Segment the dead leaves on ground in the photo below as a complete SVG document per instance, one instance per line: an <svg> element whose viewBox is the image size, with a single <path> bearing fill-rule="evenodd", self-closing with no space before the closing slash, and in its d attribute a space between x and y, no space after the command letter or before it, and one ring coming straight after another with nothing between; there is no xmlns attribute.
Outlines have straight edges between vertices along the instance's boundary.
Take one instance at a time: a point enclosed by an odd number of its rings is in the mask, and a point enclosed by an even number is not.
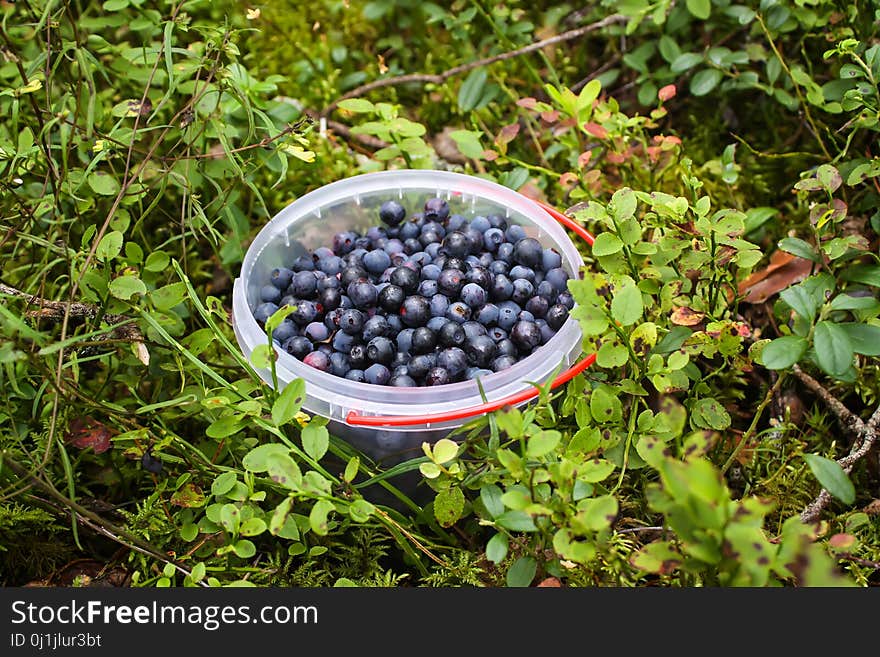
<svg viewBox="0 0 880 657"><path fill-rule="evenodd" d="M776 251L771 255L770 262L767 267L752 274L739 283L738 290L744 301L751 304L759 304L786 288L803 280L809 276L812 270L813 263L808 260L783 251Z"/></svg>

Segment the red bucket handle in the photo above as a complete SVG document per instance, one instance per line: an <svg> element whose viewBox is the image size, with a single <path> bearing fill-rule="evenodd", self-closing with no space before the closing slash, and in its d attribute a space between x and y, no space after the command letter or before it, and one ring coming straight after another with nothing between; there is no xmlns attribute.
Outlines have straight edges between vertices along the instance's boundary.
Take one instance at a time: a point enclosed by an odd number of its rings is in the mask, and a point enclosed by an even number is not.
<svg viewBox="0 0 880 657"><path fill-rule="evenodd" d="M541 390L534 386L522 391L498 400L467 408L432 414L397 416L378 416L364 415L351 410L345 419L349 425L370 427L409 426L419 424L434 424L468 418L494 411L506 406L514 406L537 396ZM594 242L594 236L574 221L554 208L539 201L535 201L557 221L574 232L592 246ZM575 364L553 380L550 387L554 389L566 383L589 367L595 362L596 354L590 354L587 358Z"/></svg>

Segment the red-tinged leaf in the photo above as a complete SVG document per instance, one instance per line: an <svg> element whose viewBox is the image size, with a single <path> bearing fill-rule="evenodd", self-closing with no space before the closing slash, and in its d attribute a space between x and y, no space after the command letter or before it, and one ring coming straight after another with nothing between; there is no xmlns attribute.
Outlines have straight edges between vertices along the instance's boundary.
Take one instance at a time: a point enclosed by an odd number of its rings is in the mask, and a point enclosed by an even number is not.
<svg viewBox="0 0 880 657"><path fill-rule="evenodd" d="M535 109L538 103L538 101L533 97L526 97L516 101L516 105L523 108L528 109Z"/></svg>
<svg viewBox="0 0 880 657"><path fill-rule="evenodd" d="M676 96L677 90L675 84L669 84L659 89L658 94L658 98L662 103Z"/></svg>
<svg viewBox="0 0 880 657"><path fill-rule="evenodd" d="M550 587L561 588L562 585L559 579L555 577L548 577L543 580L537 584L537 587Z"/></svg>
<svg viewBox="0 0 880 657"><path fill-rule="evenodd" d="M589 150L582 153L578 156L577 164L579 168L583 168L587 166L592 159L593 151Z"/></svg>
<svg viewBox="0 0 880 657"><path fill-rule="evenodd" d="M829 546L837 550L848 550L856 544L857 540L855 536L844 533L838 533L829 538Z"/></svg>
<svg viewBox="0 0 880 657"><path fill-rule="evenodd" d="M688 307L678 307L673 310L670 320L672 323L681 326L694 326L699 324L703 321L705 314L694 310Z"/></svg>
<svg viewBox="0 0 880 657"><path fill-rule="evenodd" d="M564 187L572 186L578 182L578 176L571 172L567 172L561 175L558 183Z"/></svg>
<svg viewBox="0 0 880 657"><path fill-rule="evenodd" d="M495 139L495 143L498 145L502 145L507 144L513 140L518 134L520 130L520 123L514 123L505 126L502 128Z"/></svg>
<svg viewBox="0 0 880 657"><path fill-rule="evenodd" d="M482 152L482 159L489 161L493 161L497 159L499 155L495 150L487 149Z"/></svg>
<svg viewBox="0 0 880 657"><path fill-rule="evenodd" d="M90 448L97 454L101 454L109 450L111 446L110 440L112 435L110 429L100 422L88 417L80 417L74 419L69 426L67 437L67 442L80 449L85 449Z"/></svg>
<svg viewBox="0 0 880 657"><path fill-rule="evenodd" d="M805 279L812 271L813 263L808 260L780 250L772 254L768 266L752 274L739 283L738 288L739 294L743 296L745 302L752 304L762 303L772 296L784 289Z"/></svg>
<svg viewBox="0 0 880 657"><path fill-rule="evenodd" d="M541 112L541 118L544 122L549 123L553 123L557 121L559 117L559 110L551 110L547 111Z"/></svg>
<svg viewBox="0 0 880 657"><path fill-rule="evenodd" d="M613 152L608 152L606 156L607 161L612 164L621 164L625 162L627 158L625 155L619 153Z"/></svg>
<svg viewBox="0 0 880 657"><path fill-rule="evenodd" d="M584 124L584 130L589 134L599 139L604 139L608 137L608 132L605 128L600 125L593 122L588 122Z"/></svg>
<svg viewBox="0 0 880 657"><path fill-rule="evenodd" d="M187 508L197 508L203 506L206 500L205 496L201 488L191 483L186 483L173 493L170 500L172 504Z"/></svg>
<svg viewBox="0 0 880 657"><path fill-rule="evenodd" d="M546 198L542 190L531 180L530 180L517 190L521 194L535 201L546 202Z"/></svg>

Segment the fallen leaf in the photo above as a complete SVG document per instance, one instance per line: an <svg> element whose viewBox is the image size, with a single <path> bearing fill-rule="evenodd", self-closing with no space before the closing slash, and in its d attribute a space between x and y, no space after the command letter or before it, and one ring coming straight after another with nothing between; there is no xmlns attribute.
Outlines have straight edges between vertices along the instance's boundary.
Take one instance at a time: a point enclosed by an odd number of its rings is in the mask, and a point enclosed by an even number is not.
<svg viewBox="0 0 880 657"><path fill-rule="evenodd" d="M833 548L839 550L849 550L856 542L856 538L852 535L844 533L838 533L829 538L829 545Z"/></svg>
<svg viewBox="0 0 880 657"><path fill-rule="evenodd" d="M738 290L744 301L753 304L762 303L775 294L788 287L805 279L812 272L813 262L780 250L772 254L768 266L752 274L739 283Z"/></svg>
<svg viewBox="0 0 880 657"><path fill-rule="evenodd" d="M563 587L559 579L555 577L548 577L540 582L536 587Z"/></svg>
<svg viewBox="0 0 880 657"><path fill-rule="evenodd" d="M671 316L670 321L674 324L682 326L694 326L700 323L704 319L705 314L686 307L675 308Z"/></svg>
<svg viewBox="0 0 880 657"><path fill-rule="evenodd" d="M69 443L80 449L85 449L90 448L97 454L101 454L109 450L111 446L110 440L112 433L108 427L98 421L88 417L78 417L73 420L69 426L66 438Z"/></svg>

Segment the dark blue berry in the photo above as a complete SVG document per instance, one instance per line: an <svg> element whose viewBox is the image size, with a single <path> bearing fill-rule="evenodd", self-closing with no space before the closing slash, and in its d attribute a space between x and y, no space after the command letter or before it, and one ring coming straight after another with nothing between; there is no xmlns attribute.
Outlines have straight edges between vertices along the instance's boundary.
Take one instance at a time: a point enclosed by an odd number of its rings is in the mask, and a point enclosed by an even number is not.
<svg viewBox="0 0 880 657"><path fill-rule="evenodd" d="M450 383L451 379L449 372L445 368L439 367L432 367L427 373L425 377L425 386L431 386L444 385Z"/></svg>
<svg viewBox="0 0 880 657"><path fill-rule="evenodd" d="M390 370L385 365L378 363L374 363L364 371L366 382L376 385L386 385L390 379L391 375Z"/></svg>
<svg viewBox="0 0 880 657"><path fill-rule="evenodd" d="M558 331L569 317L569 311L567 307L558 303L549 308L545 317L547 324L553 331Z"/></svg>
<svg viewBox="0 0 880 657"><path fill-rule="evenodd" d="M318 293L318 303L322 306L325 311L332 310L340 307L342 300L342 295L339 289L332 288L328 288Z"/></svg>
<svg viewBox="0 0 880 657"><path fill-rule="evenodd" d="M483 336L487 335L487 328L478 322L471 320L463 323L461 326L465 332L466 338L469 338L477 336Z"/></svg>
<svg viewBox="0 0 880 657"><path fill-rule="evenodd" d="M485 304L487 300L487 294L485 289L476 283L468 283L461 288L460 297L462 301L472 308L476 308Z"/></svg>
<svg viewBox="0 0 880 657"><path fill-rule="evenodd" d="M391 257L383 250L379 250L377 249L366 253L363 258L363 267L370 273L376 275L380 274L391 265Z"/></svg>
<svg viewBox="0 0 880 657"><path fill-rule="evenodd" d="M497 322L499 314L498 306L493 303L487 303L480 307L477 308L473 316L475 320L488 327Z"/></svg>
<svg viewBox="0 0 880 657"><path fill-rule="evenodd" d="M464 233L458 231L454 231L447 234L442 243L441 251L452 257L464 257L470 252L470 242L468 238Z"/></svg>
<svg viewBox="0 0 880 657"><path fill-rule="evenodd" d="M343 311L339 317L339 328L347 334L354 336L360 333L364 325L365 317L361 311L356 309L348 309Z"/></svg>
<svg viewBox="0 0 880 657"><path fill-rule="evenodd" d="M495 342L487 335L476 335L467 340L464 347L464 351L468 360L472 365L483 368L489 366L495 357L497 347Z"/></svg>
<svg viewBox="0 0 880 657"><path fill-rule="evenodd" d="M332 345L334 350L348 354L353 346L357 343L358 338L354 335L350 335L342 331L338 331L333 335Z"/></svg>
<svg viewBox="0 0 880 657"><path fill-rule="evenodd" d="M491 364L491 368L494 372L498 372L513 366L517 361L516 357L509 355L503 355L495 358Z"/></svg>
<svg viewBox="0 0 880 657"><path fill-rule="evenodd" d="M546 272L544 279L547 282L551 284L556 291L561 293L567 291L567 283L569 276L565 270L561 268L555 268Z"/></svg>
<svg viewBox="0 0 880 657"><path fill-rule="evenodd" d="M530 312L535 318L543 318L546 314L550 306L550 305L547 299L541 296L536 295L528 300L525 305L525 310Z"/></svg>
<svg viewBox="0 0 880 657"><path fill-rule="evenodd" d="M404 324L409 327L413 327L424 326L431 317L430 306L429 302L425 297L414 295L405 299L400 311L400 316Z"/></svg>
<svg viewBox="0 0 880 657"><path fill-rule="evenodd" d="M370 361L389 365L395 356L396 351L392 342L386 337L379 336L372 339L367 345L367 356Z"/></svg>
<svg viewBox="0 0 880 657"><path fill-rule="evenodd" d="M330 337L330 331L324 323L315 321L308 324L305 328L303 332L304 335L314 342L322 342L326 340Z"/></svg>
<svg viewBox="0 0 880 657"><path fill-rule="evenodd" d="M488 329L487 333L496 343L508 338L508 332L497 326L495 326Z"/></svg>
<svg viewBox="0 0 880 657"><path fill-rule="evenodd" d="M289 269L281 267L273 269L270 273L270 283L274 286L281 290L285 289L290 285L294 272Z"/></svg>
<svg viewBox="0 0 880 657"><path fill-rule="evenodd" d="M549 248L544 248L542 254L541 268L546 272L552 269L561 267L562 263L562 257L555 249Z"/></svg>
<svg viewBox="0 0 880 657"><path fill-rule="evenodd" d="M525 304L534 294L534 285L526 279L520 278L513 281L513 292L510 299L519 305Z"/></svg>
<svg viewBox="0 0 880 657"><path fill-rule="evenodd" d="M527 353L541 344L541 336L539 327L534 322L522 321L518 321L513 327L510 332L510 340L522 351Z"/></svg>
<svg viewBox="0 0 880 657"><path fill-rule="evenodd" d="M575 305L573 296L568 292L560 292L556 299L556 303L565 307L569 310L573 309Z"/></svg>
<svg viewBox="0 0 880 657"><path fill-rule="evenodd" d="M505 338L500 340L496 343L496 352L499 357L503 355L515 357L518 355L518 350L515 344L509 339Z"/></svg>
<svg viewBox="0 0 880 657"><path fill-rule="evenodd" d="M365 374L362 369L350 369L345 375L346 379L357 382L362 383L366 382Z"/></svg>
<svg viewBox="0 0 880 657"><path fill-rule="evenodd" d="M424 206L424 217L429 220L444 221L449 215L449 207L447 201L438 197L427 200Z"/></svg>
<svg viewBox="0 0 880 657"><path fill-rule="evenodd" d="M378 294L376 287L370 281L354 281L348 287L347 292L349 297L357 308L366 309L375 306L377 300Z"/></svg>
<svg viewBox="0 0 880 657"><path fill-rule="evenodd" d="M299 331L295 323L286 318L280 325L273 330L272 334L273 340L282 345L287 340L298 335Z"/></svg>
<svg viewBox="0 0 880 657"><path fill-rule="evenodd" d="M490 228L484 232L483 242L485 247L488 252L493 253L497 252L498 247L506 240L503 231L497 228Z"/></svg>
<svg viewBox="0 0 880 657"><path fill-rule="evenodd" d="M395 226L401 223L404 219L406 215L405 208L398 202L392 200L384 202L380 207L379 212L379 217L382 222L390 226Z"/></svg>
<svg viewBox="0 0 880 657"><path fill-rule="evenodd" d="M330 359L328 355L322 351L312 351L303 358L303 362L307 365L321 371L328 371L330 368Z"/></svg>
<svg viewBox="0 0 880 657"><path fill-rule="evenodd" d="M396 335L396 342L399 352L406 353L411 353L413 348L413 342L412 344L413 335L415 330L411 328L405 328Z"/></svg>
<svg viewBox="0 0 880 657"><path fill-rule="evenodd" d="M301 360L305 358L305 356L313 351L314 347L311 341L307 338L303 336L295 336L285 341L282 345L282 348L288 353Z"/></svg>
<svg viewBox="0 0 880 657"><path fill-rule="evenodd" d="M418 294L427 298L430 298L439 293L439 287L437 281L431 280L424 280L419 283Z"/></svg>
<svg viewBox="0 0 880 657"><path fill-rule="evenodd" d="M396 374L389 380L388 385L394 387L416 387L417 385L416 381L411 377L407 374Z"/></svg>
<svg viewBox="0 0 880 657"><path fill-rule="evenodd" d="M295 305L295 309L290 313L289 317L294 321L301 326L314 322L318 318L319 312L318 306L315 302L306 300L298 300Z"/></svg>
<svg viewBox="0 0 880 657"><path fill-rule="evenodd" d="M462 273L459 269L454 269L448 268L443 270L437 280L440 292L452 298L457 297L464 283L464 277Z"/></svg>
<svg viewBox="0 0 880 657"><path fill-rule="evenodd" d="M389 313L396 313L400 308L405 298L405 292L401 287L389 283L382 288L378 295L377 300L379 307Z"/></svg>
<svg viewBox="0 0 880 657"><path fill-rule="evenodd" d="M308 255L303 255L294 259L291 266L294 272L309 271L313 271L315 268L314 260Z"/></svg>
<svg viewBox="0 0 880 657"><path fill-rule="evenodd" d="M257 306L254 310L253 314L256 321L262 325L279 309L279 306L274 303L266 302Z"/></svg>
<svg viewBox="0 0 880 657"><path fill-rule="evenodd" d="M282 291L273 285L268 284L261 287L260 292L260 300L263 302L268 302L276 304L279 302L282 297Z"/></svg>
<svg viewBox="0 0 880 657"><path fill-rule="evenodd" d="M358 236L354 233L349 231L350 232L344 232L334 235L332 241L332 249L335 255L342 255L350 253L355 247L354 243Z"/></svg>
<svg viewBox="0 0 880 657"><path fill-rule="evenodd" d="M512 280L521 279L525 279L534 284L535 282L535 271L531 268L520 265L516 265L510 269L509 276Z"/></svg>
<svg viewBox="0 0 880 657"><path fill-rule="evenodd" d="M489 290L491 298L495 301L505 301L510 299L514 290L513 284L507 276L503 274L496 274L491 285Z"/></svg>
<svg viewBox="0 0 880 657"><path fill-rule="evenodd" d="M439 277L442 270L435 263L430 263L423 266L420 273L421 280L431 280L436 281Z"/></svg>
<svg viewBox="0 0 880 657"><path fill-rule="evenodd" d="M437 366L446 370L453 379L458 378L459 375L462 374L467 366L467 357L464 351L457 347L452 347L440 351L437 356Z"/></svg>
<svg viewBox="0 0 880 657"><path fill-rule="evenodd" d="M491 370L477 367L469 367L465 372L465 376L467 380L472 380L485 377L494 373Z"/></svg>
<svg viewBox="0 0 880 657"><path fill-rule="evenodd" d="M351 349L349 355L351 368L363 370L370 364L366 354L366 345L356 344Z"/></svg>
<svg viewBox="0 0 880 657"><path fill-rule="evenodd" d="M330 372L336 376L343 377L347 374L350 369L349 355L340 352L336 352L330 355Z"/></svg>
<svg viewBox="0 0 880 657"><path fill-rule="evenodd" d="M487 230L491 227L491 223L489 219L484 216L479 215L470 220L470 227L475 229L481 232L485 232Z"/></svg>
<svg viewBox="0 0 880 657"><path fill-rule="evenodd" d="M367 280L368 274L365 269L359 266L354 266L350 265L345 267L340 273L340 284L342 289L347 290L351 283L360 280Z"/></svg>
<svg viewBox="0 0 880 657"><path fill-rule="evenodd" d="M465 280L469 283L475 284L486 290L490 288L494 279L494 275L486 268L479 265L471 266L465 275Z"/></svg>
<svg viewBox="0 0 880 657"><path fill-rule="evenodd" d="M433 351L437 343L437 337L435 332L425 326L423 326L415 329L412 335L412 346L411 350L413 354L423 354Z"/></svg>
<svg viewBox="0 0 880 657"><path fill-rule="evenodd" d="M400 288L407 294L411 294L417 291L419 283L419 274L407 267L401 266L394 269L391 273L389 279L390 283Z"/></svg>
<svg viewBox="0 0 880 657"><path fill-rule="evenodd" d="M430 353L413 356L410 360L407 365L409 375L416 379L420 379L426 376L429 370L436 366L437 358L435 353Z"/></svg>
<svg viewBox="0 0 880 657"><path fill-rule="evenodd" d="M462 346L465 342L466 338L466 334L461 325L455 322L447 322L438 332L438 342L440 346L445 348Z"/></svg>
<svg viewBox="0 0 880 657"><path fill-rule="evenodd" d="M390 327L387 318L380 315L374 315L365 321L362 330L362 339L367 342L375 337L382 336L387 336L390 332Z"/></svg>
<svg viewBox="0 0 880 657"><path fill-rule="evenodd" d="M514 244L520 240L525 238L526 234L524 228L520 225L515 224L511 224L505 231L505 235L509 243Z"/></svg>
<svg viewBox="0 0 880 657"><path fill-rule="evenodd" d="M498 247L496 254L496 258L509 264L513 262L514 245L509 242L505 242Z"/></svg>
<svg viewBox="0 0 880 657"><path fill-rule="evenodd" d="M469 320L472 314L472 310L470 306L461 301L457 301L450 304L447 310L446 317L450 320L461 324Z"/></svg>

